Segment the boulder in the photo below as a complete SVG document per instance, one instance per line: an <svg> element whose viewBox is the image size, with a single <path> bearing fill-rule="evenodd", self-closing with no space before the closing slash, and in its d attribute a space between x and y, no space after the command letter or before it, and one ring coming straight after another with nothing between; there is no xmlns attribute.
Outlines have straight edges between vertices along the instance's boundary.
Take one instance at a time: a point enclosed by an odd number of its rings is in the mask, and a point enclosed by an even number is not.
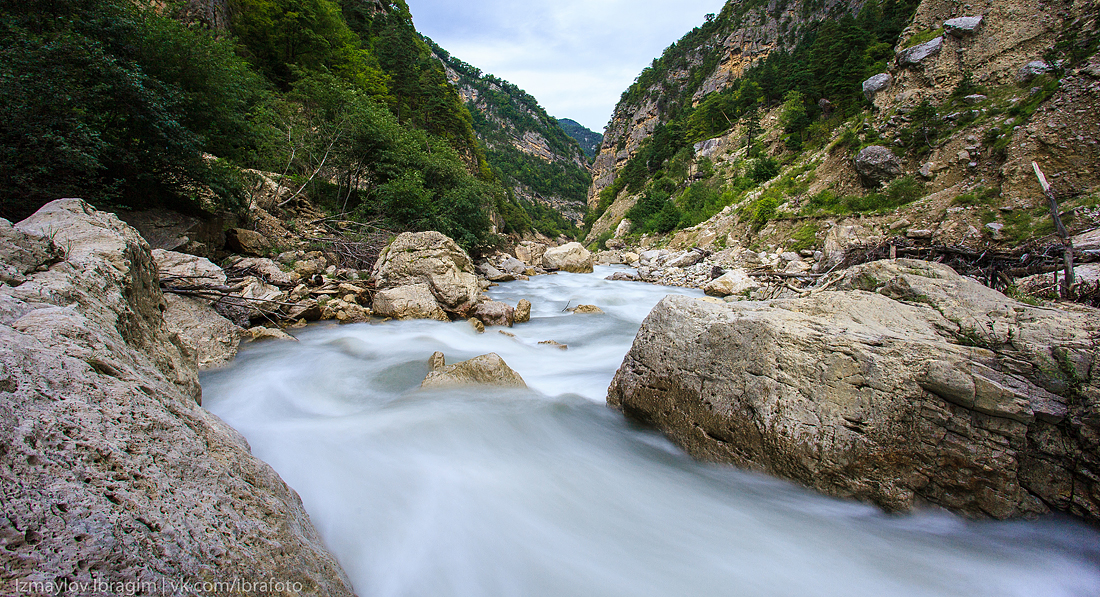
<svg viewBox="0 0 1100 597"><path fill-rule="evenodd" d="M227 278L224 270L207 259L189 254L159 249L153 249L152 254L158 270L158 275L162 282L177 286L200 285L225 285Z"/></svg>
<svg viewBox="0 0 1100 597"><path fill-rule="evenodd" d="M528 266L522 261L514 257L508 256L500 264L501 269L506 272L516 276L525 274Z"/></svg>
<svg viewBox="0 0 1100 597"><path fill-rule="evenodd" d="M250 318L256 318L279 311L287 297L287 293L255 276L247 276L241 283L240 288L236 293L246 301L245 306L248 310Z"/></svg>
<svg viewBox="0 0 1100 597"><path fill-rule="evenodd" d="M749 276L745 270L741 269L733 269L710 281L704 288L704 293L709 296L722 297L734 295L738 295L759 287L760 285L757 281Z"/></svg>
<svg viewBox="0 0 1100 597"><path fill-rule="evenodd" d="M191 254L211 258L225 246L225 229L229 223L226 215L205 216L201 219L165 209L156 208L142 211L118 211L118 217L136 229L152 248Z"/></svg>
<svg viewBox="0 0 1100 597"><path fill-rule="evenodd" d="M374 295L373 310L375 314L381 317L389 317L397 319L433 319L441 321L449 321L449 317L436 300L428 283L422 283L381 290Z"/></svg>
<svg viewBox="0 0 1100 597"><path fill-rule="evenodd" d="M511 327L514 320L514 308L502 302L490 300L484 301L475 306L471 313L476 318L483 322L487 326L502 326Z"/></svg>
<svg viewBox="0 0 1100 597"><path fill-rule="evenodd" d="M241 328L214 310L208 300L167 293L164 296L166 307L164 314L165 324L170 331L178 336L180 342L195 360L199 370L204 370L221 367L229 364L237 354L241 337Z"/></svg>
<svg viewBox="0 0 1100 597"><path fill-rule="evenodd" d="M1021 83L1027 83L1040 76L1051 72L1052 68L1047 62L1041 60L1030 62L1023 66L1017 73L1017 80Z"/></svg>
<svg viewBox="0 0 1100 597"><path fill-rule="evenodd" d="M319 321L322 317L322 309L317 300L310 298L306 298L299 301L293 306L288 308L286 312L287 319L294 320Z"/></svg>
<svg viewBox="0 0 1100 597"><path fill-rule="evenodd" d="M834 291L816 292L805 298L716 304L681 296L668 296L649 314L609 389L608 403L634 419L657 426L696 457L758 469L803 483L831 495L870 501L892 511L904 511L923 501L969 515L1003 518L1060 510L1100 523L1100 455L1095 448L1100 432L1100 382L1094 338L1100 330L1098 311L1042 309L1016 302L940 264L901 259L858 265L832 280Z"/></svg>
<svg viewBox="0 0 1100 597"><path fill-rule="evenodd" d="M983 24L983 16L968 16L953 18L948 20L943 23L943 27L946 33L958 38L976 34Z"/></svg>
<svg viewBox="0 0 1100 597"><path fill-rule="evenodd" d="M509 367L504 360L495 353L483 355L462 362L447 366L441 353L434 353L430 361L431 370L422 382L421 387L426 389L478 385L485 385L526 388L526 384L520 375Z"/></svg>
<svg viewBox="0 0 1100 597"><path fill-rule="evenodd" d="M243 270L259 277L267 282L281 287L290 286L293 284L292 278L290 273L285 271L274 261L268 258L258 257L251 257L232 260L229 265L232 269Z"/></svg>
<svg viewBox="0 0 1100 597"><path fill-rule="evenodd" d="M690 250L671 256L665 264L666 267L673 267L686 268L701 262L704 258L704 254L700 251Z"/></svg>
<svg viewBox="0 0 1100 597"><path fill-rule="evenodd" d="M378 289L392 289L400 286L425 285L442 309L451 312L459 311L462 305L476 303L480 296L480 287L468 254L451 239L437 231L415 233L402 233L382 251L372 273Z"/></svg>
<svg viewBox="0 0 1100 597"><path fill-rule="evenodd" d="M569 309L569 312L576 314L601 314L605 311L594 305L582 304L575 307Z"/></svg>
<svg viewBox="0 0 1100 597"><path fill-rule="evenodd" d="M250 341L274 340L285 341L292 341L297 342L297 339L278 328L270 328L263 326L256 326L245 330L244 335Z"/></svg>
<svg viewBox="0 0 1100 597"><path fill-rule="evenodd" d="M930 57L937 54L941 51L943 44L943 37L941 36L929 41L903 50L897 54L897 62L899 66L903 68L921 64Z"/></svg>
<svg viewBox="0 0 1100 597"><path fill-rule="evenodd" d="M228 250L237 253L246 255L263 256L267 254L272 248L272 244L269 239L262 234L254 231L240 228L231 228L225 232L226 238L225 245Z"/></svg>
<svg viewBox="0 0 1100 597"><path fill-rule="evenodd" d="M853 225L835 225L830 228L823 243L822 257L815 266L815 270L820 273L828 272L844 262L850 251L863 247L868 242L868 232L861 225L855 224Z"/></svg>
<svg viewBox="0 0 1100 597"><path fill-rule="evenodd" d="M618 271L607 277L605 279L613 281L638 281L638 277L636 274L629 272Z"/></svg>
<svg viewBox="0 0 1100 597"><path fill-rule="evenodd" d="M564 245L547 249L542 259L542 266L549 270L560 270L575 273L589 273L593 271L593 255L578 242L571 242Z"/></svg>
<svg viewBox="0 0 1100 597"><path fill-rule="evenodd" d="M274 578L302 584L301 595L353 595L336 561L326 551L299 498L268 465L253 457L245 440L220 419L201 408L196 365L164 322L157 270L148 245L136 230L74 198L51 202L17 226L25 255L47 255L19 286L0 286L0 451L5 455L0 480L5 495L0 520L5 581L90 583L171 586L183 579L230 583L258 583ZM67 249L64 261L50 264L50 238Z"/></svg>
<svg viewBox="0 0 1100 597"><path fill-rule="evenodd" d="M515 309L513 319L514 323L525 323L530 321L532 304L526 299L519 300Z"/></svg>
<svg viewBox="0 0 1100 597"><path fill-rule="evenodd" d="M867 147L860 151L855 159L855 167L860 176L864 186L876 187L898 176L903 172L901 163L897 156L887 147L875 145Z"/></svg>
<svg viewBox="0 0 1100 597"><path fill-rule="evenodd" d="M486 262L477 266L477 270L487 279L494 282L502 282L513 281L516 279L514 275L498 270L497 268Z"/></svg>
<svg viewBox="0 0 1100 597"><path fill-rule="evenodd" d="M882 73L873 76L863 82L862 87L863 92L867 100L873 103L875 97L878 93L887 89L893 85L893 77L888 73Z"/></svg>
<svg viewBox="0 0 1100 597"><path fill-rule="evenodd" d="M48 239L30 235L13 226L10 221L0 218L0 284L17 286L25 281L28 275L36 271L40 266L45 267L50 263L61 258L63 252Z"/></svg>
<svg viewBox="0 0 1100 597"><path fill-rule="evenodd" d="M515 251L517 258L530 266L541 266L543 256L548 248L545 244L532 241L523 241L516 246Z"/></svg>
<svg viewBox="0 0 1100 597"><path fill-rule="evenodd" d="M614 234L614 238L618 239L629 235L632 228L632 224L630 220L622 219L616 227Z"/></svg>

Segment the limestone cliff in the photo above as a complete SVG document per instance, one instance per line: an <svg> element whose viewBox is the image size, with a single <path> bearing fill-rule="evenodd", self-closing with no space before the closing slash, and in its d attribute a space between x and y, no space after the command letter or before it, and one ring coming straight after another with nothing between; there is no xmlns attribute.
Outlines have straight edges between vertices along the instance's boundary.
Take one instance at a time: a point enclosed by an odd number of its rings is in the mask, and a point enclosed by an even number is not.
<svg viewBox="0 0 1100 597"><path fill-rule="evenodd" d="M5 488L0 513L0 593L135 594L189 594L209 591L185 589L180 583L281 581L280 594L349 595L353 593L335 559L326 551L299 498L269 466L250 455L248 444L238 433L199 405L201 395L194 358L167 329L162 314L165 306L149 245L135 231L112 215L95 211L78 198L54 201L15 226L0 219L0 452L0 484ZM35 589L51 582L68 588ZM98 581L100 589L79 588Z"/></svg>

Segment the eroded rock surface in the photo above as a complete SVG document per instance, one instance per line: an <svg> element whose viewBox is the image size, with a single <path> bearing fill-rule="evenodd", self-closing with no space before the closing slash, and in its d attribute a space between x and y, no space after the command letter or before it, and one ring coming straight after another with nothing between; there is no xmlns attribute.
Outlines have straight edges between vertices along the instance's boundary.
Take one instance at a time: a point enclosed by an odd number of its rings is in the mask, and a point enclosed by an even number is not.
<svg viewBox="0 0 1100 597"><path fill-rule="evenodd" d="M14 593L13 582L54 581L167 584L187 580L260 582L272 578L302 584L302 595L352 595L336 561L325 550L298 497L269 466L253 457L245 440L222 421L199 406L200 391L195 363L177 342L162 319L163 298L150 248L137 232L111 215L97 212L79 199L53 201L15 227L25 234L20 243L29 254L48 255L57 247L66 247L63 261L43 262L18 285L0 284L0 451L4 456L0 477L5 497L0 503L0 593Z"/></svg>
<svg viewBox="0 0 1100 597"><path fill-rule="evenodd" d="M608 402L632 418L656 425L696 457L762 469L832 494L874 502L890 510L906 510L922 500L968 514L1001 518L1059 510L1100 522L1100 391L1095 368L1100 317L1095 310L1045 310L1016 302L939 264L902 260L874 262L850 269L827 290L806 298L721 304L677 296L666 297L649 315L609 389Z"/></svg>
<svg viewBox="0 0 1100 597"><path fill-rule="evenodd" d="M471 261L467 253L451 239L441 233L440 232L402 233L382 251L373 271L372 276L380 290L392 289L422 284L438 304L439 308L445 311L462 315L480 299L480 286ZM376 296L374 310L381 315L385 313L385 309L380 307ZM434 318L435 310L429 308L419 311L430 314Z"/></svg>
<svg viewBox="0 0 1100 597"><path fill-rule="evenodd" d="M542 265L549 270L560 270L575 273L589 273L593 272L594 260L592 254L579 243L571 242L564 245L547 249L542 258Z"/></svg>
<svg viewBox="0 0 1100 597"><path fill-rule="evenodd" d="M421 384L421 388L439 388L475 385L488 385L523 388L527 387L521 376L508 366L504 360L495 353L483 355L451 365L445 365L444 355L438 352L433 354L429 361L430 371Z"/></svg>

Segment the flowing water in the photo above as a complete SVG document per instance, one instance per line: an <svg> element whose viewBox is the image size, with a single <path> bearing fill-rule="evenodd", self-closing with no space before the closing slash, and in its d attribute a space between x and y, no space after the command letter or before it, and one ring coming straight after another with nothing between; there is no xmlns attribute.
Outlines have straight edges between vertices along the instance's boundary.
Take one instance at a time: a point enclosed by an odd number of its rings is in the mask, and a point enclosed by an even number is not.
<svg viewBox="0 0 1100 597"><path fill-rule="evenodd" d="M599 267L595 274L542 276L493 288L492 297L514 304L522 297L534 303L532 322L510 329L513 338L491 330L478 336L468 324L423 321L312 327L300 331L300 343L266 343L246 349L230 368L203 375L204 404L244 434L256 455L271 464L301 495L313 521L362 596L754 596L1100 596L1100 532L1072 521L1052 517L1035 522L974 523L938 511L890 517L869 506L823 497L786 482L725 467L694 462L657 433L634 426L603 405L607 387L647 312L668 292L698 292L601 279L613 270ZM440 349L450 363L495 351L528 382L530 391L488 389L418 392L430 355ZM606 315L571 315L562 309L581 303L598 304ZM568 350L538 343L547 339L567 344Z"/></svg>

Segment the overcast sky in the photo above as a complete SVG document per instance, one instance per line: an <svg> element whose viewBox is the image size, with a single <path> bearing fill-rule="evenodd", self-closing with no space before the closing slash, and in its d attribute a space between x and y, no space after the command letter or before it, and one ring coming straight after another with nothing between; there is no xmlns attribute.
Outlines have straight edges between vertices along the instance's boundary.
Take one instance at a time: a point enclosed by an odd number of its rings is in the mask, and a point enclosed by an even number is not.
<svg viewBox="0 0 1100 597"><path fill-rule="evenodd" d="M521 0L517 1L493 0L408 0L417 30L463 61L514 84L536 98L549 114L558 118L570 118L601 134L620 96L646 66L666 48L703 21L706 14L720 12L725 0Z"/></svg>

